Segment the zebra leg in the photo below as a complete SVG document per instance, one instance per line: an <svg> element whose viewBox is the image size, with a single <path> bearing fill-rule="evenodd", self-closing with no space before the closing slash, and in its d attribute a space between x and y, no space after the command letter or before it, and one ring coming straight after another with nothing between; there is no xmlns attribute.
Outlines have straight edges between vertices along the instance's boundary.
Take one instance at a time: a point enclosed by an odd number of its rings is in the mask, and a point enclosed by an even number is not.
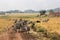
<svg viewBox="0 0 60 40"><path fill-rule="evenodd" d="M16 32L17 32L17 29L15 28L12 29Z"/></svg>

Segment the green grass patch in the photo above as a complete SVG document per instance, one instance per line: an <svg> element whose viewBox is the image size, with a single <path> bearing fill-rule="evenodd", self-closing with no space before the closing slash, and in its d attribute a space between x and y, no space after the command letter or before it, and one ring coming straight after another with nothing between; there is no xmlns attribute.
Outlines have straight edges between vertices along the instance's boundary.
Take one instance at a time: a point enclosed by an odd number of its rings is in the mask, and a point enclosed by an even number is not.
<svg viewBox="0 0 60 40"><path fill-rule="evenodd" d="M9 16L0 16L0 18L4 19L9 18Z"/></svg>

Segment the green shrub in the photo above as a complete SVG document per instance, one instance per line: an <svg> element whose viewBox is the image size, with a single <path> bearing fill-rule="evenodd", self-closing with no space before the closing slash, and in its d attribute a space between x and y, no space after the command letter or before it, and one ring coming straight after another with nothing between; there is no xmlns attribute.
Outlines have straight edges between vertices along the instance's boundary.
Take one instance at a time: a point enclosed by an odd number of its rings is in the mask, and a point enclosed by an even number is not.
<svg viewBox="0 0 60 40"><path fill-rule="evenodd" d="M44 27L41 26L41 27L37 29L37 32L43 32L43 33L47 31Z"/></svg>
<svg viewBox="0 0 60 40"><path fill-rule="evenodd" d="M58 33L54 32L55 33L49 33L48 36L51 40L60 40L60 35Z"/></svg>

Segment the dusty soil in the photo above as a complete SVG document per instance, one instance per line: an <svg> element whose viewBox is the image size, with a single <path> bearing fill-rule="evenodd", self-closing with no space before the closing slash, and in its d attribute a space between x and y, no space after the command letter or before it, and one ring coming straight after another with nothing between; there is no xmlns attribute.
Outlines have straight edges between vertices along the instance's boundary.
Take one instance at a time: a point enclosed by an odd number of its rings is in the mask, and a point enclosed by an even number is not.
<svg viewBox="0 0 60 40"><path fill-rule="evenodd" d="M24 32L20 32L20 33L12 31L8 31L0 35L0 40L38 40L36 39L32 36Z"/></svg>

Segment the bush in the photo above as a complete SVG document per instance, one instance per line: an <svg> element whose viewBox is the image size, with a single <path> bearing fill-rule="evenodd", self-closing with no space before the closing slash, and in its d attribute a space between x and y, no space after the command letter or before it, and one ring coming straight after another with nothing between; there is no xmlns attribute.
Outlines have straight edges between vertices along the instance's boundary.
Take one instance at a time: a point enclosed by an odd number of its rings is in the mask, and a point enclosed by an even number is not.
<svg viewBox="0 0 60 40"><path fill-rule="evenodd" d="M41 26L38 30L37 28L37 32L43 32L44 33L48 31L43 27Z"/></svg>
<svg viewBox="0 0 60 40"><path fill-rule="evenodd" d="M58 33L54 32L55 33L49 33L48 36L51 40L60 40L60 35Z"/></svg>

